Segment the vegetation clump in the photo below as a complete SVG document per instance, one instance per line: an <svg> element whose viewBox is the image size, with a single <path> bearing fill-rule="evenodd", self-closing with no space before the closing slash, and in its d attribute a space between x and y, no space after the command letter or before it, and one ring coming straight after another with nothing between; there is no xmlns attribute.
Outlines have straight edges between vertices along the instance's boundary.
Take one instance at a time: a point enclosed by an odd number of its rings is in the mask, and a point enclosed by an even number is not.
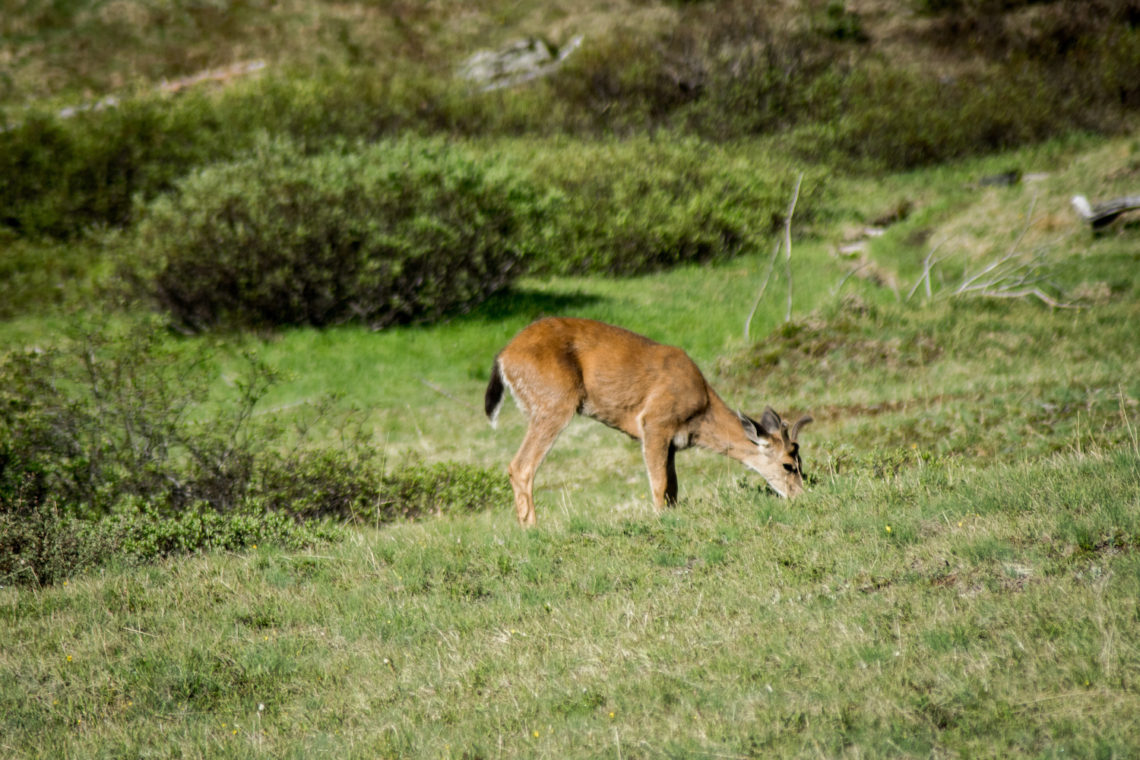
<svg viewBox="0 0 1140 760"><path fill-rule="evenodd" d="M64 346L10 353L0 364L0 581L45 584L109 562L134 563L182 553L222 549L235 550L263 542L294 549L337 538L339 521L354 520L375 524L451 512L477 510L506 500L506 484L479 467L447 463L428 466L414 461L391 470L383 466L363 439L351 438L341 448L281 447L287 433L270 418L255 415L255 408L275 380L275 372L252 356L246 356L229 397L220 398L208 388L217 365L200 352L170 344L150 321L117 333L88 331Z"/></svg>
<svg viewBox="0 0 1140 760"><path fill-rule="evenodd" d="M138 231L138 279L153 298L182 327L195 331L217 326L330 325L355 320L375 329L398 323L426 321L469 308L506 286L520 273L524 250L518 233L528 214L537 213L538 192L516 177L508 176L470 152L442 141L406 140L381 143L358 151L306 155L291 141L265 142L246 159L198 172L181 182L176 193L151 205Z"/></svg>

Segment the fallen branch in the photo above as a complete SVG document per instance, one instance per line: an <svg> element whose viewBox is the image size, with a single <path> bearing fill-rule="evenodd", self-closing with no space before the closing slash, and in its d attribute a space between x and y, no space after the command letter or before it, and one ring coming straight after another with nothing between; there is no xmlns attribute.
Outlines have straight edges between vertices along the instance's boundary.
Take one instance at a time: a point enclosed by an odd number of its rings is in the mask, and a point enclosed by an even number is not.
<svg viewBox="0 0 1140 760"><path fill-rule="evenodd" d="M1127 211L1140 210L1140 196L1127 196L1118 198L1092 205L1085 196L1075 194L1070 201L1077 213L1095 229L1105 226Z"/></svg>
<svg viewBox="0 0 1140 760"><path fill-rule="evenodd" d="M960 296L992 298L1036 298L1052 308L1076 308L1071 304L1061 302L1044 291L1040 286L1045 280L1043 254L1038 254L1028 261L1019 261L1019 249L1032 223L1037 199L1036 194L1031 201L1022 228L1006 253L985 265L975 273L964 273L959 284L951 290L941 292L939 296L949 298ZM931 280L934 265L948 257L937 257L936 253L941 246L941 241L926 256L921 274L907 295L908 302L921 286L925 284L925 290L928 300L934 296Z"/></svg>
<svg viewBox="0 0 1140 760"><path fill-rule="evenodd" d="M1044 303L1052 308L1068 309L1077 308L1075 305L1056 301L1038 288L1031 288L1022 290L1009 290L981 291L979 295L991 298L1015 298L1036 297Z"/></svg>

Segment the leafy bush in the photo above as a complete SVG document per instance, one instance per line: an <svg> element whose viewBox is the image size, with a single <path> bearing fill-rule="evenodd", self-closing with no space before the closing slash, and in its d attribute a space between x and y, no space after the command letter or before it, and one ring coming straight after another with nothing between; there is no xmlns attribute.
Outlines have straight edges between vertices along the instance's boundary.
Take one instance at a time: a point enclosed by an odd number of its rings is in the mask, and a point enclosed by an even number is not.
<svg viewBox="0 0 1140 760"><path fill-rule="evenodd" d="M201 348L191 349L169 342L154 322L143 322L118 330L77 329L78 335L55 346L11 353L0 362L0 504L20 497L38 503L53 499L82 518L107 514L127 499L154 501L178 509L203 500L223 510L241 504L265 438L273 436L272 427L254 431L250 413L274 380L273 370L247 355L244 374L235 381L233 398L208 400L212 366Z"/></svg>
<svg viewBox="0 0 1140 760"><path fill-rule="evenodd" d="M396 323L424 321L469 308L508 284L519 272L524 252L518 232L529 216L540 213L538 192L467 149L436 140L407 139L379 144L353 152L329 152L307 158L291 141L262 142L251 158L196 173L179 184L179 193L154 202L140 225L136 249L141 269L132 274L175 322L192 331L222 325L328 325L355 319L377 329Z"/></svg>
<svg viewBox="0 0 1140 760"><path fill-rule="evenodd" d="M16 583L46 585L68 576L76 569L90 566L90 550L80 534L81 522L62 511L54 499L36 498L20 491L0 500L0 586Z"/></svg>
<svg viewBox="0 0 1140 760"><path fill-rule="evenodd" d="M732 257L755 246L757 240L783 224L795 179L792 169L760 152L742 156L697 139L661 140L638 138L617 142L566 143L531 159L533 175L552 185L555 194L542 235L531 247L544 252L531 263L534 270L566 274L601 273L624 275L642 273L677 265ZM804 193L797 208L797 220L806 223L814 217L824 186L821 176L804 182Z"/></svg>
<svg viewBox="0 0 1140 760"><path fill-rule="evenodd" d="M210 99L192 94L174 106L159 98L130 99L116 107L63 119L42 113L32 114L10 129L0 129L0 224L24 236L70 238L93 226L124 226L133 220L133 199L136 194L150 197L166 189L193 166L231 156L251 144L253 134L239 130L213 110Z"/></svg>
<svg viewBox="0 0 1140 760"><path fill-rule="evenodd" d="M259 489L266 506L302 518L334 516L338 518L364 524L378 524L439 514L480 510L491 504L504 503L511 497L506 478L477 467L452 463L429 465L412 464L387 472L337 451L317 450L302 453L286 462L271 460L261 476Z"/></svg>
<svg viewBox="0 0 1140 760"><path fill-rule="evenodd" d="M109 562L139 562L174 554L268 543L293 548L335 538L339 532L325 520L359 520L374 523L482 508L508 499L505 480L478 468L455 464L409 465L388 471L376 463L366 441L352 438L339 449L308 448L303 438L290 450L277 447L283 432L271 421L253 417L254 407L272 382L274 373L250 356L230 399L207 393L207 382L217 368L200 353L170 342L148 322L116 334L87 332L61 347L14 353L0 360L0 586L9 580L44 583Z"/></svg>
<svg viewBox="0 0 1140 760"><path fill-rule="evenodd" d="M1063 108L1031 73L1007 78L999 74L967 76L957 80L937 81L920 72L903 68L867 68L847 78L845 88L852 107L842 109L830 123L808 127L791 137L797 151L815 156L828 153L830 159L841 164L899 170L1007 148L1045 138L1056 133Z"/></svg>
<svg viewBox="0 0 1140 760"><path fill-rule="evenodd" d="M404 67L398 76L376 76L373 70L322 69L315 72L289 72L234 86L222 93L188 92L173 98L156 95L123 98L112 107L82 111L66 119L42 107L26 111L0 111L0 226L23 236L71 239L92 227L132 225L138 208L132 201L137 197L148 200L171 189L176 181L195 168L231 160L251 149L263 133L292 139L307 152L316 152L348 139L374 140L412 130L461 134L481 133L500 119L500 101L495 98L470 98L456 85L428 77L414 67Z"/></svg>
<svg viewBox="0 0 1140 760"><path fill-rule="evenodd" d="M207 551L238 550L262 544L295 550L338 539L343 534L336 524L314 520L298 520L282 512L266 511L255 503L225 512L201 501L176 511L138 500L126 500L110 513L96 518L82 519L62 508L54 497L35 499L19 493L15 499L0 502L0 586L12 583L49 585L90 569L113 564L137 565L170 556Z"/></svg>
<svg viewBox="0 0 1140 760"><path fill-rule="evenodd" d="M720 0L715 3L679 3L644 26L618 24L591 35L553 76L513 90L478 93L454 77L454 70L406 50L410 57L381 67L331 64L294 69L277 67L257 79L233 83L223 91L123 97L119 106L60 119L45 108L0 111L0 225L21 236L73 238L92 226L130 227L137 217L131 198L160 196L190 171L248 153L260 134L292 139L302 152L318 153L345 141L377 141L411 133L471 137L531 135L624 138L667 131L719 142L797 130L812 137L798 146L810 158L851 158L873 169L905 167L1009 146L1078 129L1109 133L1128 129L1140 100L1140 0L909 0L926 18L901 22L887 36L916 53L899 57L913 62L898 73L887 69L881 45L866 41L872 25L839 0L804 3L800 9L768 14L755 0ZM151 48L151 40L132 31L126 42Z"/></svg>
<svg viewBox="0 0 1140 760"><path fill-rule="evenodd" d="M0 319L9 319L20 314L42 312L65 304L93 300L94 285L102 271L102 248L84 242L60 243L46 242L36 243L0 232L0 247L4 252L0 259Z"/></svg>

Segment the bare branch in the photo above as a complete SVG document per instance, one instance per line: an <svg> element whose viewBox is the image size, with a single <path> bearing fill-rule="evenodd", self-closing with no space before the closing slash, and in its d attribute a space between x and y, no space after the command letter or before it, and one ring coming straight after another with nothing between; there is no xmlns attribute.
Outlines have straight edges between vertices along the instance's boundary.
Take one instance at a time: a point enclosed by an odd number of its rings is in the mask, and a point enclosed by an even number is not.
<svg viewBox="0 0 1140 760"><path fill-rule="evenodd" d="M853 276L870 266L873 262L866 260L851 269L842 277L840 281L832 291L832 295L837 295L848 280Z"/></svg>
<svg viewBox="0 0 1140 760"><path fill-rule="evenodd" d="M920 285L925 281L925 288L926 296L928 300L932 297L932 290L930 277L933 266L938 263L941 259L934 258L936 253L945 241L941 241L935 245L924 259L923 272L907 295L905 300L909 301Z"/></svg>
<svg viewBox="0 0 1140 760"><path fill-rule="evenodd" d="M781 244L778 239L770 260L766 275L752 306L744 327L744 336L745 340L749 340L750 329L750 325L758 306L761 301L772 274L775 262L780 250Z"/></svg>
<svg viewBox="0 0 1140 760"><path fill-rule="evenodd" d="M792 295L791 248L791 228L792 220L797 203L804 172L801 171L797 179L790 207L786 218L785 229L785 260L788 285L785 322L790 321L792 308Z"/></svg>
<svg viewBox="0 0 1140 760"><path fill-rule="evenodd" d="M464 400L456 397L439 386L422 377L418 379L425 386L439 394L451 400L477 412L482 413L482 410L478 410L475 406Z"/></svg>
<svg viewBox="0 0 1140 760"><path fill-rule="evenodd" d="M1030 288L1021 290L996 290L998 291L985 290L979 291L978 295L985 297L996 298L1023 298L1032 296L1037 298L1047 305L1053 308L1066 309L1074 309L1079 307L1073 304L1059 302L1037 288Z"/></svg>

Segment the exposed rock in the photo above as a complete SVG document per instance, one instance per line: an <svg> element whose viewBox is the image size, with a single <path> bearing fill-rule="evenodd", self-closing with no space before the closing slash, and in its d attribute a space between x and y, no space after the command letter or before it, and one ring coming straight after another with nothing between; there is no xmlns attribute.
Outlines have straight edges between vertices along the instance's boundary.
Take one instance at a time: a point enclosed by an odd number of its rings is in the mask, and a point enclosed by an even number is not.
<svg viewBox="0 0 1140 760"><path fill-rule="evenodd" d="M542 39L532 37L514 41L495 51L488 50L478 51L467 59L460 67L459 76L475 85L483 92L517 85L549 74L558 69L570 54L581 45L582 38L579 34L559 48Z"/></svg>

